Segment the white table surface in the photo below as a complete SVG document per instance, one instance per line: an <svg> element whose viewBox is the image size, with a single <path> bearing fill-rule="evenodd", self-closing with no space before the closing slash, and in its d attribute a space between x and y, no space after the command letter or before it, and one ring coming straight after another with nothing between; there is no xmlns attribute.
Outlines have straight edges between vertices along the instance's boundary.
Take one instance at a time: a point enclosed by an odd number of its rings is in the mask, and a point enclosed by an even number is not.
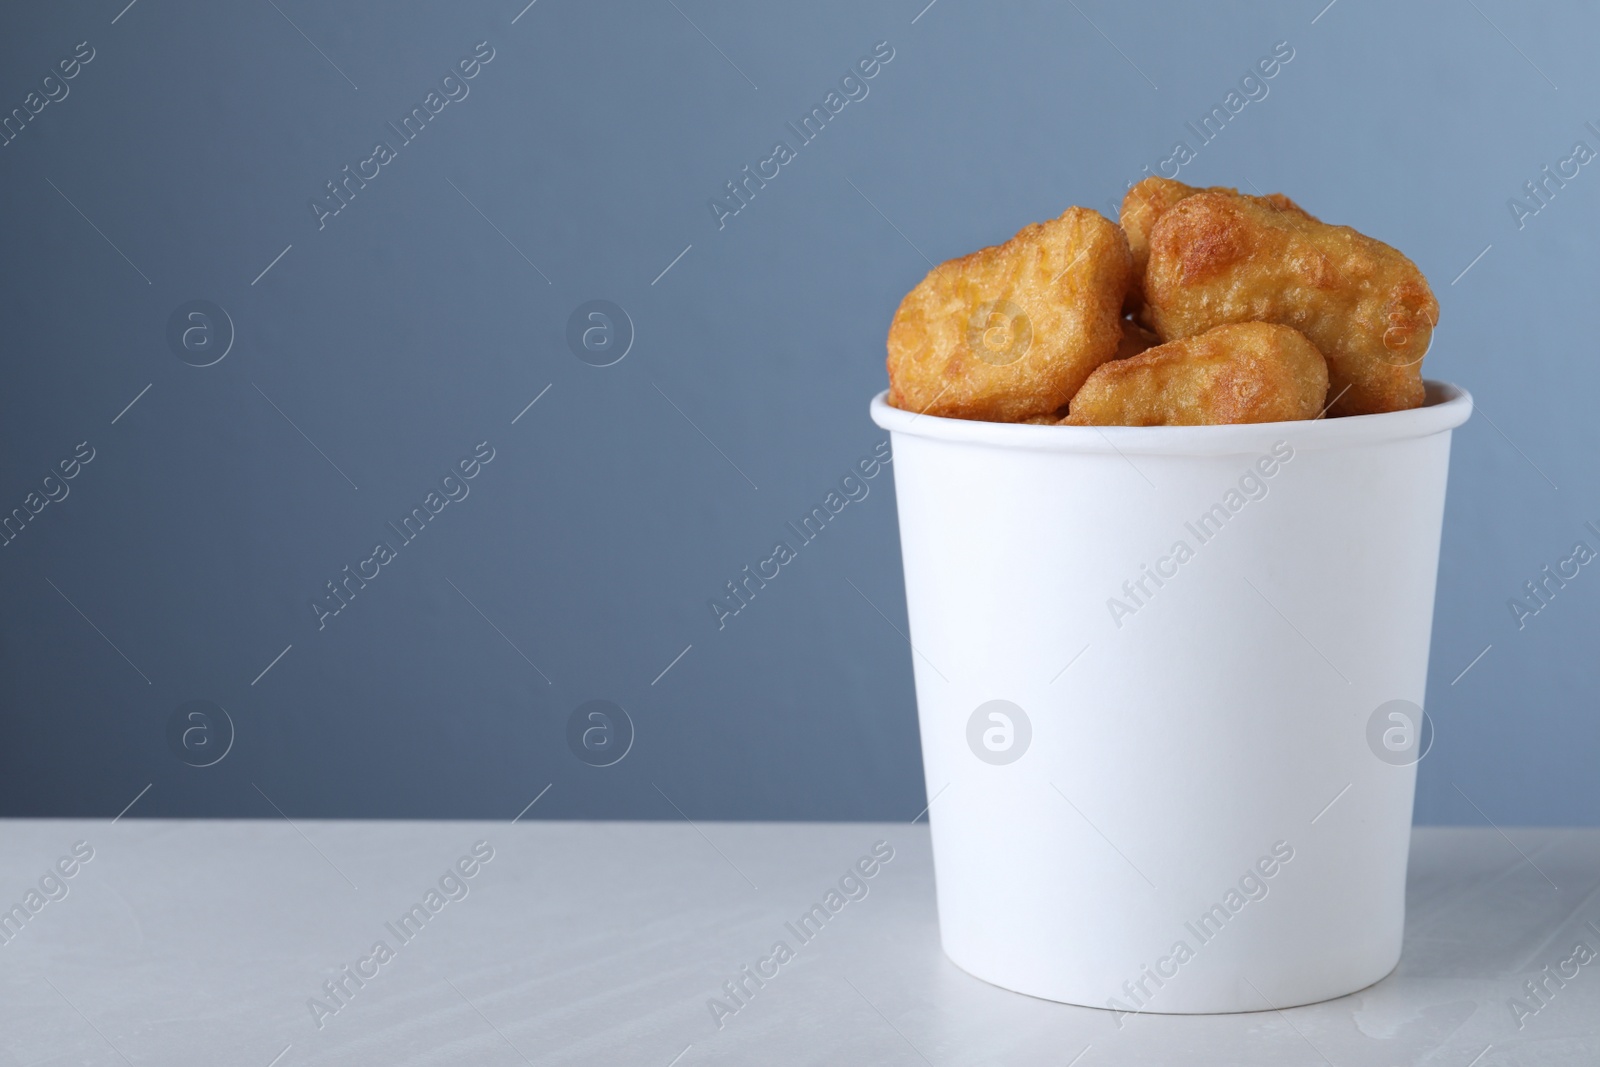
<svg viewBox="0 0 1600 1067"><path fill-rule="evenodd" d="M1437 1065L1441 1067L1600 1064L1600 959L1582 968L1518 1029L1508 1003L1528 977L1570 955L1578 940L1599 951L1600 830L1418 829L1413 842L1405 952L1397 972L1373 987L1336 1001L1286 1011L1208 1017L1134 1016L1119 1031L1113 1014L1016 996L964 974L938 948L927 827L898 824L571 823L151 821L0 820L0 906L10 907L80 840L95 854L0 950L0 1065L527 1064L907 1064L998 1064ZM755 965L794 920L880 839L896 850L861 899L847 905L719 1030L706 1003L746 964ZM405 945L385 929L481 839L495 856ZM356 964L380 938L399 948L319 1029L307 1003L344 964Z"/></svg>

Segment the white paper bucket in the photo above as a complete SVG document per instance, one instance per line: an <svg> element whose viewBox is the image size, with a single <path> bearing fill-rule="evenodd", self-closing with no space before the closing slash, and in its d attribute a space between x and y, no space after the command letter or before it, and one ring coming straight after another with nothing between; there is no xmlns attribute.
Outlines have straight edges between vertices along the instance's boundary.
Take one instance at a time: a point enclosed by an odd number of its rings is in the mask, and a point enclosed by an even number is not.
<svg viewBox="0 0 1600 1067"><path fill-rule="evenodd" d="M1130 1012L1199 1013L1280 1008L1345 995L1383 978L1399 961L1415 767L1432 734L1422 713L1451 431L1470 416L1471 396L1452 385L1429 382L1427 405L1411 411L1305 422L1206 427L1094 428L999 424L919 416L872 400L873 421L890 432L943 948L956 965L989 982L1041 998Z"/></svg>

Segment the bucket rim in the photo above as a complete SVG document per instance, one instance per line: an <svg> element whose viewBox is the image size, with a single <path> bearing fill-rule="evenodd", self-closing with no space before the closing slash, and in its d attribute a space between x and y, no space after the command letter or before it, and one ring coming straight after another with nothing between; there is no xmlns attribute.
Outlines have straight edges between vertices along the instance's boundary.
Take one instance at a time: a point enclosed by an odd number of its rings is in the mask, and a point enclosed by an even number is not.
<svg viewBox="0 0 1600 1067"><path fill-rule="evenodd" d="M893 433L934 440L1040 452L1083 453L1125 453L1182 456L1244 453L1262 450L1281 440L1290 440L1295 448L1324 449L1360 446L1425 437L1447 432L1467 421L1473 409L1472 395L1454 383L1425 379L1426 397L1423 406L1403 411L1286 422L1195 426L1089 427L990 422L925 415L889 406L885 389L871 398L870 415L876 425Z"/></svg>

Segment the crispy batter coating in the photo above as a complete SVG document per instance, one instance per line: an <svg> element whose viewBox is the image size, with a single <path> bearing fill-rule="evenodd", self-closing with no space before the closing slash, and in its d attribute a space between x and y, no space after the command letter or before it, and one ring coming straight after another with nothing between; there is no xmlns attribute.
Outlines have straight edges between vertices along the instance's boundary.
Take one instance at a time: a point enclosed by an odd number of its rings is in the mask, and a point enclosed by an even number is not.
<svg viewBox="0 0 1600 1067"><path fill-rule="evenodd" d="M1073 206L1055 220L1029 225L1007 242L940 265L907 295L896 312L888 336L889 403L896 407L939 416L996 421L1017 421L1054 412L1066 403L1096 366L1114 357L1121 341L1120 310L1131 276L1131 258L1120 228L1094 211Z"/></svg>
<svg viewBox="0 0 1600 1067"><path fill-rule="evenodd" d="M1159 344L1159 337L1125 316L1121 321L1121 337L1114 360L1123 360L1139 354ZM1046 425L1065 424L1069 411L1068 405L1064 405L1048 413L1030 416L1019 421L1029 424Z"/></svg>
<svg viewBox="0 0 1600 1067"><path fill-rule="evenodd" d="M1357 415L1415 408L1424 402L1420 365L1439 317L1438 303L1417 266L1396 250L1349 227L1327 225L1299 211L1286 211L1269 199L1205 191L1186 198L1163 213L1149 233L1149 259L1144 279L1147 321L1165 340L1193 337L1221 324L1254 321L1279 323L1302 331L1327 359L1330 382L1330 415Z"/></svg>
<svg viewBox="0 0 1600 1067"><path fill-rule="evenodd" d="M1121 323L1122 336L1115 358L1120 360L1131 357L1159 344L1160 340L1157 335L1130 319L1124 318Z"/></svg>
<svg viewBox="0 0 1600 1067"><path fill-rule="evenodd" d="M1219 186L1200 188L1160 176L1151 176L1129 188L1121 204L1120 223L1127 237L1134 265L1134 280L1130 289L1129 310L1138 311L1143 302L1143 281L1149 257L1149 234L1161 215L1184 199L1202 192L1240 195L1235 188ZM1313 218L1285 195L1274 193L1264 197L1283 211L1296 213L1309 219Z"/></svg>
<svg viewBox="0 0 1600 1067"><path fill-rule="evenodd" d="M1320 413L1329 380L1324 356L1301 333L1288 327L1258 322L1218 326L1195 337L1165 343L1130 358L1107 363L1096 370L1072 399L1066 425L1093 426L1197 425L1268 422L1313 419Z"/></svg>

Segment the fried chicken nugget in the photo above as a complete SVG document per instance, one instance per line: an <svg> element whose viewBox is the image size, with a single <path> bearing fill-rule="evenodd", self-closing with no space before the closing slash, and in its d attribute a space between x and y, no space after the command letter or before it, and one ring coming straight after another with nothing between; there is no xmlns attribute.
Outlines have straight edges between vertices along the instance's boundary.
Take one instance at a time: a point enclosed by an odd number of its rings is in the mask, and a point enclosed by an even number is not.
<svg viewBox="0 0 1600 1067"><path fill-rule="evenodd" d="M1438 303L1419 269L1400 252L1351 228L1325 224L1301 212L1286 211L1266 198L1208 192L1187 197L1161 215L1149 235L1149 258L1144 280L1147 322L1166 340L1191 337L1223 324L1256 320L1298 328L1327 357L1332 415L1358 415L1415 408L1425 400L1419 365L1439 316Z"/></svg>
<svg viewBox="0 0 1600 1067"><path fill-rule="evenodd" d="M1241 195L1235 188L1221 186L1200 188L1160 176L1151 176L1129 188L1123 199L1120 212L1120 223L1128 239L1134 266L1134 277L1129 296L1130 310L1138 311L1143 302L1143 281L1149 257L1149 234L1161 215L1184 199L1202 192ZM1274 193L1265 198L1283 211L1299 214L1308 219L1313 218L1285 195Z"/></svg>
<svg viewBox="0 0 1600 1067"><path fill-rule="evenodd" d="M1199 425L1288 421L1316 418L1328 388L1328 368L1322 355L1304 335L1288 327L1258 322L1219 326L1197 336L1160 345L1130 358L1106 363L1092 373L1071 402L1069 415L1062 425L1095 426Z"/></svg>
<svg viewBox="0 0 1600 1067"><path fill-rule="evenodd" d="M1009 241L942 264L927 275L901 302L887 336L888 402L895 407L940 416L993 421L1018 421L1059 410L1095 368L1116 355L1122 337L1120 310L1131 276L1131 258L1121 229L1095 211L1073 206L1056 219L1027 226Z"/></svg>

